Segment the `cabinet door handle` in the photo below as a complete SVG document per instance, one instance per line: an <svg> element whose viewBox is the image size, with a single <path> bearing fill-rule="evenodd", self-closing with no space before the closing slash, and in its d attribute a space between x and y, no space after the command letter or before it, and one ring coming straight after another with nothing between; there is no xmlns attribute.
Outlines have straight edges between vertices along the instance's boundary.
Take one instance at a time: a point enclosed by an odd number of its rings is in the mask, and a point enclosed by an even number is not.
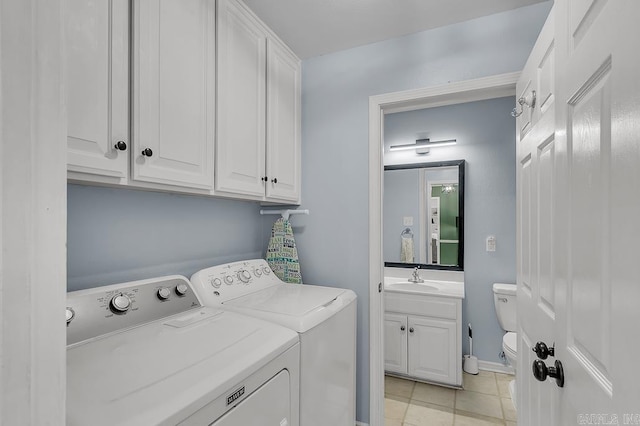
<svg viewBox="0 0 640 426"><path fill-rule="evenodd" d="M270 181L275 184L277 183L277 178L275 178Z"/></svg>
<svg viewBox="0 0 640 426"><path fill-rule="evenodd" d="M265 176L261 178L261 181L266 182L267 182L268 178L269 177Z"/></svg>
<svg viewBox="0 0 640 426"><path fill-rule="evenodd" d="M143 156L150 157L153 155L153 151L149 148L145 148L141 153Z"/></svg>
<svg viewBox="0 0 640 426"><path fill-rule="evenodd" d="M400 328L401 331L405 331L405 329L406 329L404 325L403 324Z"/></svg>
<svg viewBox="0 0 640 426"><path fill-rule="evenodd" d="M412 333L414 332L414 328L412 327L410 327L409 332Z"/></svg>
<svg viewBox="0 0 640 426"><path fill-rule="evenodd" d="M121 151L125 151L127 148L127 144L123 141L117 141L114 146L115 149Z"/></svg>

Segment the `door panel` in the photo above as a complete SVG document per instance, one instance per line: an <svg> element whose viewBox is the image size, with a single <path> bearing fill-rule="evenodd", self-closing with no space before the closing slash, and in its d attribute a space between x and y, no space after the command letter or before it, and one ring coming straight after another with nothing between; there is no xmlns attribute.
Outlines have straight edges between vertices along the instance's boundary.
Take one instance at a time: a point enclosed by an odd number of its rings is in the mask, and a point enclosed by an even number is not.
<svg viewBox="0 0 640 426"><path fill-rule="evenodd" d="M414 317L409 316L408 321L409 328L408 345L409 350L408 357L408 375L444 383L456 383L456 321Z"/></svg>
<svg viewBox="0 0 640 426"><path fill-rule="evenodd" d="M133 79L134 114L133 119L134 151L132 157L134 180L208 189L213 186L214 98L215 35L214 0L198 0L180 1L134 1L134 54ZM147 148L152 150L151 156L141 154Z"/></svg>
<svg viewBox="0 0 640 426"><path fill-rule="evenodd" d="M384 320L384 347L385 371L398 373L407 374L407 315L385 313Z"/></svg>
<svg viewBox="0 0 640 426"><path fill-rule="evenodd" d="M68 170L126 179L128 172L128 160L129 150L121 151L114 149L115 142L122 141L129 145L129 57L128 44L129 13L127 0L113 0L100 2L82 1L67 2L66 10L67 72L69 84L67 85L68 103Z"/></svg>

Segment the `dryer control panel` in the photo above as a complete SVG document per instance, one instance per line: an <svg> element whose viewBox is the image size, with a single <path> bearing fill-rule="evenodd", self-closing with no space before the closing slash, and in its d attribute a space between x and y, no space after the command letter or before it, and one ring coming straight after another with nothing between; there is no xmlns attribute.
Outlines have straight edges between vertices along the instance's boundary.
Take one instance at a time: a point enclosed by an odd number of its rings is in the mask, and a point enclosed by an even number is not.
<svg viewBox="0 0 640 426"><path fill-rule="evenodd" d="M205 304L209 306L223 303L229 300L283 283L275 274L264 259L253 259L214 266L197 272L191 278L191 282Z"/></svg>
<svg viewBox="0 0 640 426"><path fill-rule="evenodd" d="M124 329L136 326L201 307L200 303L188 280L182 276L175 275L163 277L99 287L67 293L66 321L67 325L67 345L73 344Z"/></svg>

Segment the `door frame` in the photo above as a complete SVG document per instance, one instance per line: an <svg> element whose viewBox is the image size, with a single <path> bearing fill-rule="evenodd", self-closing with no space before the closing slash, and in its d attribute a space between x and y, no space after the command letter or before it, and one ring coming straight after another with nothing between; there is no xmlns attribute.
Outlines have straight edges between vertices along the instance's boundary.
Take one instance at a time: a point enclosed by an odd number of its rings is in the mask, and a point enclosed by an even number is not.
<svg viewBox="0 0 640 426"><path fill-rule="evenodd" d="M65 424L66 362L66 332L64 314L66 302L66 234L67 216L66 191L67 119L66 102L64 2L60 0L0 0L0 296L0 415L0 424Z"/></svg>
<svg viewBox="0 0 640 426"><path fill-rule="evenodd" d="M384 114L401 112L477 101L516 95L516 84L521 72L513 72L447 84L377 95L369 97L369 282L369 296L370 388L370 425L384 424L384 377L383 330L384 312L382 287L384 272L382 229L383 173L384 168L383 157Z"/></svg>

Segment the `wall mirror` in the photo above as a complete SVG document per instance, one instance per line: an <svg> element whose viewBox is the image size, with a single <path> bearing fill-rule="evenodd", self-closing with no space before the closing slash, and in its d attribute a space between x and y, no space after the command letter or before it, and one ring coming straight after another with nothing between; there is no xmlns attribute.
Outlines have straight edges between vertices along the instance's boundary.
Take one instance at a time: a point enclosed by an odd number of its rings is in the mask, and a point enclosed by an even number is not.
<svg viewBox="0 0 640 426"><path fill-rule="evenodd" d="M456 160L442 162L389 165L384 167L383 220L383 256L386 267L396 267L463 271L464 248L464 186L465 160Z"/></svg>

